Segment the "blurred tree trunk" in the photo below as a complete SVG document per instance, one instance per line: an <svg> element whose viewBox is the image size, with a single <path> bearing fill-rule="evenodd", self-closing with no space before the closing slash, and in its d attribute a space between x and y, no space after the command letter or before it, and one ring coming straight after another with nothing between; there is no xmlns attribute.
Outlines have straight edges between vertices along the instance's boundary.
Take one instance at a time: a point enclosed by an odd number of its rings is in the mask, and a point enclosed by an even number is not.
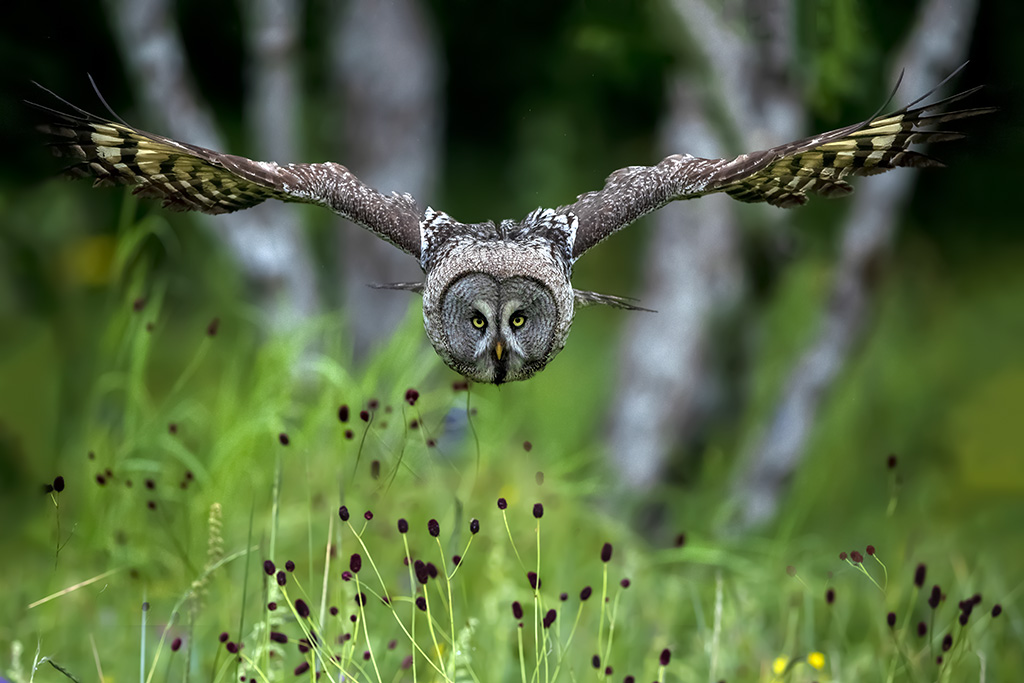
<svg viewBox="0 0 1024 683"><path fill-rule="evenodd" d="M620 352L619 385L611 418L610 451L621 481L629 487L646 490L656 484L674 447L708 408L709 386L717 382L709 371L713 354L708 324L715 312L727 312L738 302L745 284L739 256L739 237L733 209L727 202L696 201L673 203L655 213L653 230L644 262L646 277L640 299L657 314L635 314L629 318ZM699 156L722 157L724 147L709 125L699 88L682 73L676 73L669 85L669 106L660 135L663 156L683 148Z"/></svg>
<svg viewBox="0 0 1024 683"><path fill-rule="evenodd" d="M227 151L211 114L201 101L189 73L184 47L173 16L172 0L106 0L107 12L125 67L143 103L150 127L182 140L220 151ZM231 215L200 218L235 257L256 289L272 329L288 329L319 308L312 256L294 207L270 201L258 207ZM260 0L247 5L250 19L247 26L250 54L248 84L252 94L250 131L258 153L276 161L290 161L299 158L296 131L299 104L296 51L297 3L293 0Z"/></svg>
<svg viewBox="0 0 1024 683"><path fill-rule="evenodd" d="M716 338L714 320L731 316L742 299L745 286L735 205L726 198L673 203L654 215L655 229L645 261L644 305L659 311L656 315L631 316L621 345L619 387L610 417L610 454L622 482L641 491L657 484L673 450L696 435L728 380L715 360L723 340ZM667 5L686 31L700 61L701 78L687 77L681 70L672 78L658 156L681 152L710 157L729 156L794 138L803 127L804 111L789 80L794 42L792 8L789 0L754 0L726 4L704 0L674 0ZM765 219L780 223L786 216L765 212ZM710 123L725 113L725 127L714 128ZM729 149L723 140L733 140L739 146Z"/></svg>
<svg viewBox="0 0 1024 683"><path fill-rule="evenodd" d="M775 514L787 482L800 461L823 400L854 349L862 339L870 319L872 299L880 280L879 264L888 251L916 179L916 170L905 169L859 184L843 228L843 236L832 290L822 315L818 334L794 367L766 429L750 453L736 485L743 523L749 526L769 519ZM907 102L927 92L965 60L977 8L977 0L926 0L921 3L914 25L895 61L891 80L895 83L901 71L905 72L899 98Z"/></svg>
<svg viewBox="0 0 1024 683"><path fill-rule="evenodd" d="M425 206L436 195L441 157L443 73L439 40L432 22L420 0L350 0L333 13L331 66L333 89L339 97L337 126L343 131L337 157L371 186L382 192L408 192ZM420 281L423 275L415 260L360 228L339 220L339 260L342 265L340 287L357 357L365 354L376 342L391 335L411 305L420 306L419 298L404 292L368 288L369 283Z"/></svg>

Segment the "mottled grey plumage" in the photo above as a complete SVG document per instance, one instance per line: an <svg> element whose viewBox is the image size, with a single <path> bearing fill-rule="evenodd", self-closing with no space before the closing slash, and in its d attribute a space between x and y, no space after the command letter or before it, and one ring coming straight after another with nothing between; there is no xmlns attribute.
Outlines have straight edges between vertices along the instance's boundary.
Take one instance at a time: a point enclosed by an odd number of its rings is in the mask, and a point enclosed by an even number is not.
<svg viewBox="0 0 1024 683"><path fill-rule="evenodd" d="M285 164L255 161L183 143L93 115L62 100L72 111L64 112L37 105L50 119L42 129L53 137L54 153L79 160L66 170L75 177L95 177L95 185L128 184L140 195L159 197L169 209L224 213L254 206L269 198L322 205L365 227L419 260L425 281L380 286L423 293L424 327L435 350L450 367L473 380L498 384L528 378L540 370L564 347L576 308L599 303L633 310L639 308L619 297L572 289L572 266L580 256L618 230L669 202L723 191L739 200L789 207L805 203L809 192L836 197L851 192L846 176L872 174L900 166L940 166L938 161L907 149L911 143L955 139L961 134L920 128L993 111L983 108L928 115L932 110L970 96L977 88L932 104L912 109L932 93L893 113L785 145L727 160L673 154L654 166L633 166L613 172L601 190L580 195L575 203L553 209L536 209L522 220L466 224L431 208L420 210L409 194L385 196L364 184L345 167L335 163Z"/></svg>

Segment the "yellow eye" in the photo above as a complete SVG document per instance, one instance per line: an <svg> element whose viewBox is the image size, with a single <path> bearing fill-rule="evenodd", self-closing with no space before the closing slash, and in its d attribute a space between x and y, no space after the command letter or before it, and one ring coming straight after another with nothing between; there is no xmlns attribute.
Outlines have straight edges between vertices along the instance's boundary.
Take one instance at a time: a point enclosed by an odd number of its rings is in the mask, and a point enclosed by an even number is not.
<svg viewBox="0 0 1024 683"><path fill-rule="evenodd" d="M511 317L510 323L512 327L517 328L522 327L525 323L525 317L520 314L516 314Z"/></svg>
<svg viewBox="0 0 1024 683"><path fill-rule="evenodd" d="M485 318L479 315L475 315L471 320L472 325L477 329L481 329L485 328L486 324Z"/></svg>

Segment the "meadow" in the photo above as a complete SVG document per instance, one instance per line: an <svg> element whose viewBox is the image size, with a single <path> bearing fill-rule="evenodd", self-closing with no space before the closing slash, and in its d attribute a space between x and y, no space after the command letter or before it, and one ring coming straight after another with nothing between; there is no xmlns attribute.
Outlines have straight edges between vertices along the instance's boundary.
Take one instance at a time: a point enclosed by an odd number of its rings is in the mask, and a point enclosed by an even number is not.
<svg viewBox="0 0 1024 683"><path fill-rule="evenodd" d="M0 641L3 680L226 680L485 681L643 680L668 681L938 681L1008 680L1024 667L1021 643L1019 500L1014 496L979 501L953 464L918 453L869 452L850 459L836 442L861 444L840 401L793 486L780 518L764 529L739 530L731 522L730 453L709 451L696 481L668 483L642 501L618 488L603 463L599 401L585 392L551 389L608 351L582 342L536 381L498 389L467 384L442 366L423 337L415 306L401 330L356 372L340 315L323 316L286 335L266 335L242 304L209 318L204 306L182 311L164 300L169 276L149 266L143 245L159 236L164 223L157 213L137 222L129 200L113 251L114 283L94 306L91 378L79 412L56 413L52 427L63 436L50 462L23 463L21 491L7 498L3 552L9 557Z"/></svg>

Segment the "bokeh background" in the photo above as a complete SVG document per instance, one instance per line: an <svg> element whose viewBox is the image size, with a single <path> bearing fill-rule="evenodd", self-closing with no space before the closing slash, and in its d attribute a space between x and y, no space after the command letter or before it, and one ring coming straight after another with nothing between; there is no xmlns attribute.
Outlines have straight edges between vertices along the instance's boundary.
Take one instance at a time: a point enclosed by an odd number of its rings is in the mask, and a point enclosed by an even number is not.
<svg viewBox="0 0 1024 683"><path fill-rule="evenodd" d="M403 190L468 222L522 216L534 208L568 203L620 166L654 163L670 151L722 156L761 148L866 118L885 102L902 67L908 70L892 106L915 99L965 60L970 62L940 94L986 85L962 106L998 106L999 112L949 125L970 137L928 150L950 167L859 179L855 196L785 212L713 196L648 217L589 253L575 268L578 287L638 298L657 314L591 309L579 311L568 346L551 366L527 384L472 389L482 402L521 426L554 469L561 458L576 457L567 477L595 476L594 499L624 503L652 540L695 527L710 536L780 528L844 538L869 536L879 519L860 514L888 503L885 460L895 453L916 520L953 550L980 542L993 560L1020 568L1024 559L1024 253L1017 168L1024 152L1021 121L1024 9L1017 2L829 2L414 2L109 2L19 5L0 28L0 146L8 158L0 170L0 513L6 521L0 546L13 553L43 503L37 491L85 450L84 436L103 409L95 397L115 366L118 328L109 323L161 287L160 335L150 359L153 393L167 392L192 352L190 342L216 315L222 339L209 368L233 356L232 345L286 338L323 315L344 321L336 358L356 376L367 368L394 384L411 373L427 386L456 381L417 331L419 299L363 285L417 278L413 261L317 208L274 206L230 219L164 213L156 203L55 178L60 168L33 128L40 118L23 100L55 105L33 80L89 111L105 113L87 77L120 116L138 127L259 159L340 161L381 190ZM124 226L149 225L142 239Z"/></svg>

